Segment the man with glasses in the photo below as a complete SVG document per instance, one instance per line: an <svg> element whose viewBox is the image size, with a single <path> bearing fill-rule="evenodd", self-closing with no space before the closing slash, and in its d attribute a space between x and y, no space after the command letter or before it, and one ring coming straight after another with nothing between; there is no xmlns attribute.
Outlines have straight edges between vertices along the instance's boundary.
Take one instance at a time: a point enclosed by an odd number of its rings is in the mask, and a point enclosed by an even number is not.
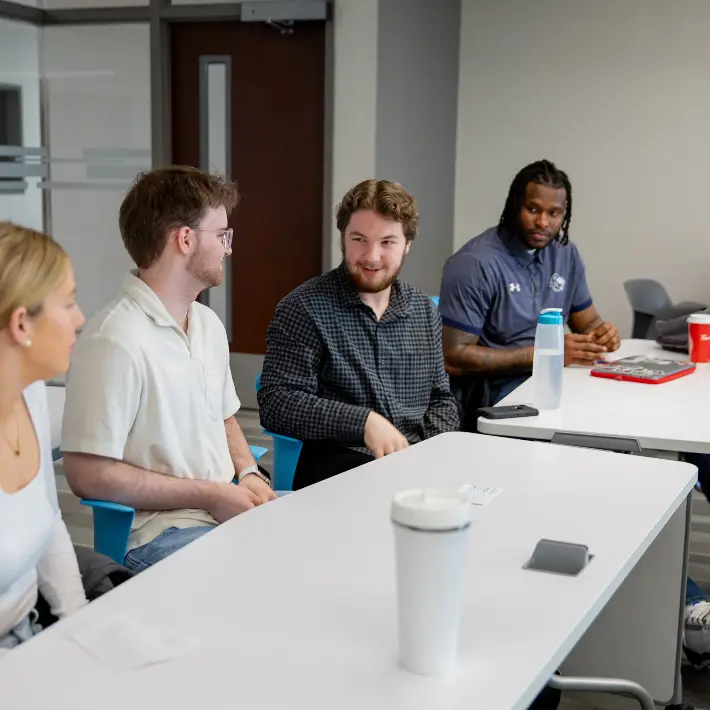
<svg viewBox="0 0 710 710"><path fill-rule="evenodd" d="M137 509L124 564L139 572L227 520L276 497L267 479L259 470L234 415L240 406L230 371L228 341L223 324L212 310L195 301L201 292L224 281L223 259L231 253L232 233L227 217L239 200L235 184L190 167L171 167L140 175L120 206L119 225L124 244L138 268L125 276L121 295L90 320L79 339L68 378L62 437L66 476L73 491L79 496L124 504Z"/></svg>

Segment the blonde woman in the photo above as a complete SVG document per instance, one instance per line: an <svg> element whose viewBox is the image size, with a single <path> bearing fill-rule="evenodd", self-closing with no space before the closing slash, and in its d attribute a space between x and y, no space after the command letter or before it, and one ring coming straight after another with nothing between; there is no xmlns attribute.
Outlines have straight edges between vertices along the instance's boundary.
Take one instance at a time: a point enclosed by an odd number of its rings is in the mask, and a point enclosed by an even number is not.
<svg viewBox="0 0 710 710"><path fill-rule="evenodd" d="M87 603L73 547L59 510L51 454L49 414L44 381L68 370L70 353L84 319L75 301L75 284L70 261L62 248L47 235L0 221L0 655L40 631L35 610L39 589L54 613L60 619Z"/></svg>

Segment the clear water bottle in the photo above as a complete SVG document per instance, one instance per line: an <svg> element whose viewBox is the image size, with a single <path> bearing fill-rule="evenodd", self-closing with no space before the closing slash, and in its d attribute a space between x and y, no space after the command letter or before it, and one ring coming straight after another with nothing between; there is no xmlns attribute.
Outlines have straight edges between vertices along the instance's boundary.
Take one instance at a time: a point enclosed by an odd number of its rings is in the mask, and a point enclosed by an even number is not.
<svg viewBox="0 0 710 710"><path fill-rule="evenodd" d="M561 404L564 361L564 329L562 313L562 309L544 309L539 316L535 339L533 369L533 381L535 396L535 407L539 410L558 410Z"/></svg>

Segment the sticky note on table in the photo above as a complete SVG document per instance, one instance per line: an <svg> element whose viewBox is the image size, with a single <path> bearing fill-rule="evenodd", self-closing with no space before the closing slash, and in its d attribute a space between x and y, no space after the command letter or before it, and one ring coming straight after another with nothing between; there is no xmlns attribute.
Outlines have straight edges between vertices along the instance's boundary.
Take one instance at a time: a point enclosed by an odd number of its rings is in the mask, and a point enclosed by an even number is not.
<svg viewBox="0 0 710 710"><path fill-rule="evenodd" d="M485 506L503 490L490 486L475 484L466 484L459 489L459 492L467 496L471 504L477 506Z"/></svg>

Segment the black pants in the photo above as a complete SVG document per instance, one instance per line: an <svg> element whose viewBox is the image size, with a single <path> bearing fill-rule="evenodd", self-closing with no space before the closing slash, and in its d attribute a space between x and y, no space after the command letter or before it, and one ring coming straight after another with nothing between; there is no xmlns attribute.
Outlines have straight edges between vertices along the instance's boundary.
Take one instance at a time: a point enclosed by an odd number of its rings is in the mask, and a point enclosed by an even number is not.
<svg viewBox="0 0 710 710"><path fill-rule="evenodd" d="M556 710L558 707L561 700L561 691L546 686L537 697L535 701L529 706L529 710Z"/></svg>
<svg viewBox="0 0 710 710"><path fill-rule="evenodd" d="M710 455L704 454L687 453L682 455L685 461L698 467L698 480L703 493L710 503Z"/></svg>
<svg viewBox="0 0 710 710"><path fill-rule="evenodd" d="M489 407L495 405L529 378L529 374L505 378L493 378L474 375L456 376L450 377L450 387L458 405L461 423L461 431L477 433L477 410L481 407Z"/></svg>
<svg viewBox="0 0 710 710"><path fill-rule="evenodd" d="M293 489L297 490L319 482L374 460L373 456L353 450L330 441L304 441L294 476Z"/></svg>

